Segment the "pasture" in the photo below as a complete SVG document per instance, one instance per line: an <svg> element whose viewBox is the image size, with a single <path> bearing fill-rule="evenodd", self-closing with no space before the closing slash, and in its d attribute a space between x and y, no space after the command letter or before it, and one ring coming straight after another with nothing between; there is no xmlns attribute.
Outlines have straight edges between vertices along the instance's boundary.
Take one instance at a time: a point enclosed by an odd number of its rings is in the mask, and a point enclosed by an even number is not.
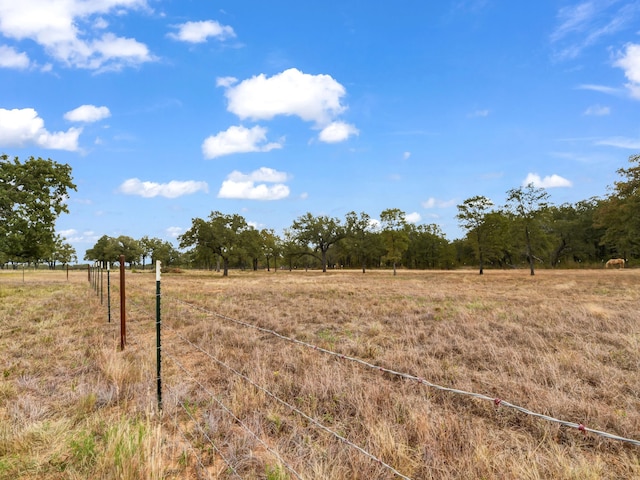
<svg viewBox="0 0 640 480"><path fill-rule="evenodd" d="M389 271L231 272L227 279L214 272L169 273L162 276L163 410L159 413L156 400L155 276L148 272L127 272L127 347L120 352L117 272L111 272L112 320L107 324L107 304L89 285L86 272L34 272L0 272L0 348L2 363L0 382L0 478L144 478L393 479L555 478L560 479L640 478L640 447L528 415L494 402L439 389L411 379L420 378L433 384L502 400L547 416L640 441L640 269L602 269L594 270L537 270L534 277L525 270L495 271L399 271L396 277Z"/></svg>

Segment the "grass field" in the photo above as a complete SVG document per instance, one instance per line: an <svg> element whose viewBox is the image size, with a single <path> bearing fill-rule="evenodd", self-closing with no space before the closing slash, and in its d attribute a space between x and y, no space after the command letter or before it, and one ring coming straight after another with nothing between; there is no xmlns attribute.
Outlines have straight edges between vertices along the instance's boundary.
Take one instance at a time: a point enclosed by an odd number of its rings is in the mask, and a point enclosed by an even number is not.
<svg viewBox="0 0 640 480"><path fill-rule="evenodd" d="M227 279L213 272L170 273L162 276L163 410L156 410L155 276L150 273L127 273L127 347L120 352L118 274L112 271L111 323L107 322L106 276L102 301L89 284L86 272L52 272L0 273L0 479L266 478L345 479L505 479L597 479L640 478L640 447L537 418L489 401L441 390L388 372L392 370L442 386L502 399L541 414L632 439L640 439L640 270L538 270L533 278L526 270L428 272L401 271L394 277L389 271L351 272L231 272ZM384 368L376 370L349 357Z"/></svg>

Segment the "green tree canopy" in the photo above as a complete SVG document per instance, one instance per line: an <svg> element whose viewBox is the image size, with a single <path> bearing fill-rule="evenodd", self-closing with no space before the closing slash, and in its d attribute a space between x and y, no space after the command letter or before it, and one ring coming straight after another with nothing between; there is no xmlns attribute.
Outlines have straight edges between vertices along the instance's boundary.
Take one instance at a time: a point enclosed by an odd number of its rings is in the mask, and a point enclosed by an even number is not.
<svg viewBox="0 0 640 480"><path fill-rule="evenodd" d="M396 265L401 260L404 253L409 247L410 242L405 215L400 209L395 208L393 209L387 209L381 212L380 216L381 226L381 234L386 250L386 256L387 260L391 261L393 265L393 274L396 275Z"/></svg>
<svg viewBox="0 0 640 480"><path fill-rule="evenodd" d="M61 213L68 213L66 202L69 190L76 190L76 185L72 182L71 167L65 164L60 164L52 160L31 157L23 163L15 156L12 160L4 153L0 158L0 251L5 258L21 261L39 261L50 255L55 246L55 223Z"/></svg>
<svg viewBox="0 0 640 480"><path fill-rule="evenodd" d="M545 211L548 206L547 200L549 197L548 193L542 188L535 187L533 183L529 183L527 186L509 190L507 200L507 208L514 216L516 221L521 222L525 235L525 240L526 256L529 262L531 276L535 274L534 267L534 261L535 259L532 246L532 235L538 233L541 213Z"/></svg>
<svg viewBox="0 0 640 480"><path fill-rule="evenodd" d="M229 263L231 258L238 258L245 253L244 233L249 227L244 217L236 214L223 214L218 211L212 211L207 221L198 218L192 219L192 226L189 230L179 237L181 248L194 247L202 255L206 257L213 255L219 256L223 262L223 276L228 276Z"/></svg>
<svg viewBox="0 0 640 480"><path fill-rule="evenodd" d="M491 230L485 220L487 215L493 206L493 202L485 196L475 196L465 200L463 203L457 206L458 210L457 218L461 227L467 230L467 234L473 239L472 244L479 261L479 274L482 275L484 266L485 254L487 247L487 241Z"/></svg>
<svg viewBox="0 0 640 480"><path fill-rule="evenodd" d="M604 234L601 240L602 244L607 246L610 251L622 256L632 255L637 256L640 252L640 199L640 154L630 156L629 161L632 167L618 169L617 173L624 179L615 182L610 195L600 203L595 215L595 225L604 229Z"/></svg>
<svg viewBox="0 0 640 480"><path fill-rule="evenodd" d="M291 230L297 242L303 246L308 246L312 248L317 252L319 251L322 264L322 270L326 273L327 261L327 252L330 247L346 236L346 231L339 219L326 216L322 216L314 217L311 213L307 213L294 221L292 225Z"/></svg>

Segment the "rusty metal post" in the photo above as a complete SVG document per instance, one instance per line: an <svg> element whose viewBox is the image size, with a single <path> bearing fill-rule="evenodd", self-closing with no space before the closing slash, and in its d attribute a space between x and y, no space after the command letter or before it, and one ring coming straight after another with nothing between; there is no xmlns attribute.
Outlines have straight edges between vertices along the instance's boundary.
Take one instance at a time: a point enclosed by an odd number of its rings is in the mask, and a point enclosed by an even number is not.
<svg viewBox="0 0 640 480"><path fill-rule="evenodd" d="M126 343L126 304L125 281L125 259L124 255L120 255L119 259L120 267L120 306L121 326L120 330L121 343L121 350L124 350Z"/></svg>

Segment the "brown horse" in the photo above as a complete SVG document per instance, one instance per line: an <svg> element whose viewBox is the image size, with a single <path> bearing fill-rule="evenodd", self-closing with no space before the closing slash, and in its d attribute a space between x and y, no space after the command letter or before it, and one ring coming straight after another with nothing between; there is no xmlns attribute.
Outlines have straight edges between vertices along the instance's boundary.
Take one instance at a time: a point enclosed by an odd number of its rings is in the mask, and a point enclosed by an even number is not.
<svg viewBox="0 0 640 480"><path fill-rule="evenodd" d="M621 258L613 258L609 260L605 263L606 268L617 266L619 266L619 268L624 268L625 264L625 260Z"/></svg>

